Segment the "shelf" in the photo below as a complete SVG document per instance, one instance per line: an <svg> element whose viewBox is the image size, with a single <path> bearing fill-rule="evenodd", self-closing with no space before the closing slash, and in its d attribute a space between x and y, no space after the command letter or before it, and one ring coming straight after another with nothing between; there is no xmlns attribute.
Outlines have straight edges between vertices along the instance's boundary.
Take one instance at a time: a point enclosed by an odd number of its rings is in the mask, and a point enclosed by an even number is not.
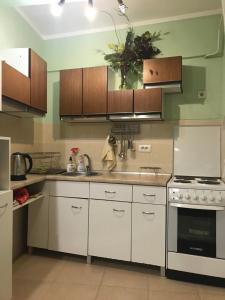
<svg viewBox="0 0 225 300"><path fill-rule="evenodd" d="M35 195L33 195L31 196L28 201L21 205L17 202L14 202L17 204L13 204L13 211L14 211L25 206L30 204L34 202L43 198L44 198L44 195L39 193Z"/></svg>

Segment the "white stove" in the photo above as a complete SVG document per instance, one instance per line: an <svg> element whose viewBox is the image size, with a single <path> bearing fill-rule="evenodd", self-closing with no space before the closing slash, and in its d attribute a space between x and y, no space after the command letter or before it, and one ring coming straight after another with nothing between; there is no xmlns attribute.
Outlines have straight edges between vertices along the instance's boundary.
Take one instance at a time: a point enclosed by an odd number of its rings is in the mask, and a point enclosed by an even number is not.
<svg viewBox="0 0 225 300"><path fill-rule="evenodd" d="M225 184L221 179L221 165L220 161L221 157L220 149L221 141L220 127L216 126L182 126L176 128L174 134L174 177L169 181L167 192L168 196L167 215L167 276L172 278L181 276L179 272L183 272L183 276L197 274L214 277L225 278L225 240L224 236L225 220Z"/></svg>

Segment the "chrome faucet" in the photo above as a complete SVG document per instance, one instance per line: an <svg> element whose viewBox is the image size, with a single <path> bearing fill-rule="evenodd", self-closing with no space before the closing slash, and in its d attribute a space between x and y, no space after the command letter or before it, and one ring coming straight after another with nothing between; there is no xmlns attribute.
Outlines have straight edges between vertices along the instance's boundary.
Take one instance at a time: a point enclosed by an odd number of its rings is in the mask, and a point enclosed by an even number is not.
<svg viewBox="0 0 225 300"><path fill-rule="evenodd" d="M89 156L90 155L84 154L82 155L87 158L88 164L84 167L86 167L86 174L90 173L91 171L91 160Z"/></svg>

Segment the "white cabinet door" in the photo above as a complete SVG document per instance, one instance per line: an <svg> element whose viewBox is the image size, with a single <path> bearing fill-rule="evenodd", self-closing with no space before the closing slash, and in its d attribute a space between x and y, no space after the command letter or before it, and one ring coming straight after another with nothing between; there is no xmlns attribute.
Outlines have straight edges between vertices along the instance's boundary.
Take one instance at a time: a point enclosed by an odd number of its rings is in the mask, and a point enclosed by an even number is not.
<svg viewBox="0 0 225 300"><path fill-rule="evenodd" d="M48 219L49 201L49 197L46 193L44 197L44 198L32 203L28 206L28 229L27 242L28 246L46 249L48 248Z"/></svg>
<svg viewBox="0 0 225 300"><path fill-rule="evenodd" d="M0 287L0 299L7 300L11 299L12 295L12 205L13 201L12 192L0 192L0 272L1 276Z"/></svg>
<svg viewBox="0 0 225 300"><path fill-rule="evenodd" d="M109 258L121 260L130 261L131 257L131 204L122 202L112 201L94 200L90 200L89 221L89 247L88 254L90 255Z"/></svg>
<svg viewBox="0 0 225 300"><path fill-rule="evenodd" d="M132 261L135 262L161 266L161 267L165 266L165 226L166 210L165 206L161 205L142 204L134 203L132 205Z"/></svg>
<svg viewBox="0 0 225 300"><path fill-rule="evenodd" d="M49 204L49 250L59 251L69 253L83 255L87 255L88 228L88 200L84 199L71 198L55 197L50 197Z"/></svg>

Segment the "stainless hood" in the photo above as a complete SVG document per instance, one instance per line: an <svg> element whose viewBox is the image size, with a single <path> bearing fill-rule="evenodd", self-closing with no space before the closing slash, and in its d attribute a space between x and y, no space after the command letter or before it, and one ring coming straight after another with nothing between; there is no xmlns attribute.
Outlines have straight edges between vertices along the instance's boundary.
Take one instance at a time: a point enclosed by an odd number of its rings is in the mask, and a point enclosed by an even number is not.
<svg viewBox="0 0 225 300"><path fill-rule="evenodd" d="M65 122L72 123L98 123L113 122L120 121L118 122L125 121L123 122L136 121L159 121L163 120L162 114L160 113L151 113L149 114L133 114L125 115L119 114L99 117L85 117L69 116L65 116L61 117L61 120Z"/></svg>

